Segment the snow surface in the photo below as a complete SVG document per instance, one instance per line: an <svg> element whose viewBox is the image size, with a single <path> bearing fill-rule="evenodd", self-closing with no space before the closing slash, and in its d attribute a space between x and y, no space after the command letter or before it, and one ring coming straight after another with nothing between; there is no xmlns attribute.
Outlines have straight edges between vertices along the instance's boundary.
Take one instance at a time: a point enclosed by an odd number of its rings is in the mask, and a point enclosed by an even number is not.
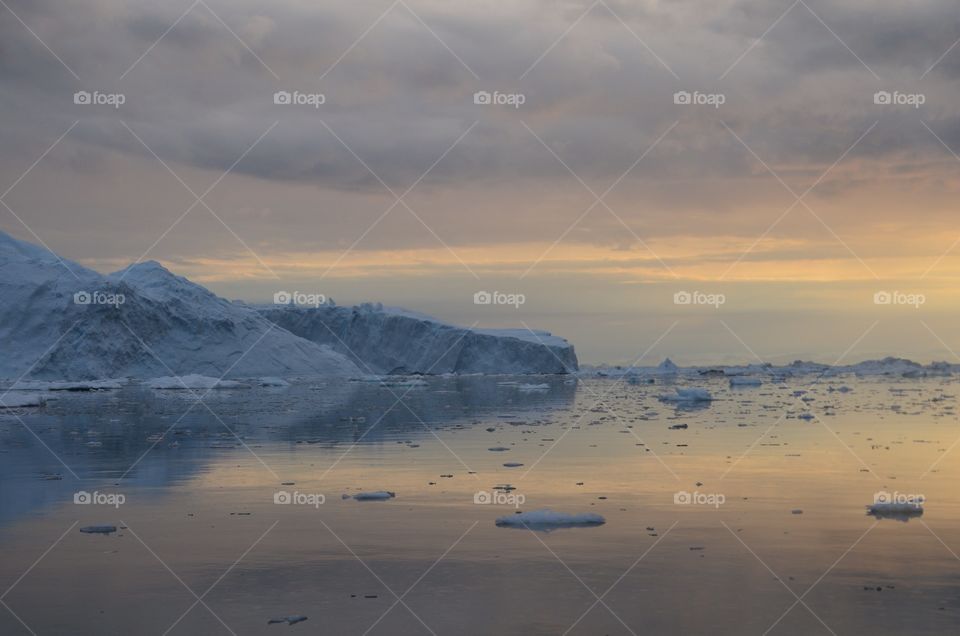
<svg viewBox="0 0 960 636"><path fill-rule="evenodd" d="M576 514L556 512L547 509L508 515L497 518L495 522L499 527L528 528L534 530L548 531L559 528L586 527L603 525L606 521L601 515L593 513L584 513Z"/></svg>
<svg viewBox="0 0 960 636"><path fill-rule="evenodd" d="M578 363L573 346L565 340L545 332L533 332L523 329L472 329L448 324L421 314L375 304L363 304L356 307L272 305L259 307L263 315L283 328L314 342L327 345L353 359L361 369L378 374L463 374L480 373L503 374L560 374L577 371Z"/></svg>
<svg viewBox="0 0 960 636"><path fill-rule="evenodd" d="M156 262L138 263L107 277L0 231L0 341L6 344L0 361L0 377L57 380L85 380L116 377L147 378L174 374L243 377L303 375L362 376L362 372L342 354L294 335L270 323L254 309L222 299L202 287L171 273ZM74 294L84 291L123 294L124 302L118 305L74 303Z"/></svg>

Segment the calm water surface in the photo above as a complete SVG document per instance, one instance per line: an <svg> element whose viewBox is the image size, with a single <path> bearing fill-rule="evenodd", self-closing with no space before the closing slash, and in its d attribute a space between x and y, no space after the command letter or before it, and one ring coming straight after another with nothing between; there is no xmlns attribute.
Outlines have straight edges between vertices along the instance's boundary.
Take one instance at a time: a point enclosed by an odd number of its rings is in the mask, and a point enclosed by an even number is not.
<svg viewBox="0 0 960 636"><path fill-rule="evenodd" d="M291 387L212 391L200 403L187 392L150 392L134 387L111 393L62 394L42 410L0 414L0 595L0 634L270 634L286 630L318 634L950 634L960 632L960 452L955 379L798 378L735 390L723 378L676 381L709 389L716 399L708 405L684 409L657 399L673 389L670 380L648 385L598 378L429 378L413 385L301 380ZM514 504L475 504L477 493L511 484L520 509L602 514L605 525L540 532L496 527L496 518L514 514ZM905 521L867 517L864 508L878 492L925 495L925 515ZM79 491L125 497L122 505L73 503ZM341 495L374 490L394 491L389 501L358 501ZM267 625L268 618L306 615L296 626ZM80 533L81 526L117 525L111 535ZM288 494L302 503L274 503Z"/></svg>

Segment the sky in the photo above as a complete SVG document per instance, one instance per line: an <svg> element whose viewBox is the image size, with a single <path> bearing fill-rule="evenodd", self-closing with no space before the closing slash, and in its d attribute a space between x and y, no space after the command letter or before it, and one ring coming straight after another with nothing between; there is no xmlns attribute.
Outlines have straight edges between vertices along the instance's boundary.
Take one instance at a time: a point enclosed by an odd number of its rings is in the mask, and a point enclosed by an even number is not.
<svg viewBox="0 0 960 636"><path fill-rule="evenodd" d="M280 290L324 295L342 305L377 300L466 325L543 328L573 341L583 363L655 364L666 355L681 363L786 362L797 358L849 362L885 355L957 362L960 259L960 115L960 20L951 1L776 0L595 2L379 0L254 2L245 0L5 0L0 9L0 229L106 273L141 260L155 260L229 298L268 302ZM475 305L474 293L512 294L523 303Z"/></svg>

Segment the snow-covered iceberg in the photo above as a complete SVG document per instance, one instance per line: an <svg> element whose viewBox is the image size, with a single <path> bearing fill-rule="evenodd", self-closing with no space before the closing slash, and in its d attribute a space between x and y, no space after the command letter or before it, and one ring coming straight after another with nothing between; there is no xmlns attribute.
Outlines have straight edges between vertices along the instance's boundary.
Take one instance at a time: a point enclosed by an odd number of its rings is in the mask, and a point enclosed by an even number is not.
<svg viewBox="0 0 960 636"><path fill-rule="evenodd" d="M107 277L39 247L0 232L0 341L6 343L0 361L0 377L17 378L29 371L29 379L80 380L125 377L137 378L197 374L219 378L226 373L232 377L307 375L359 376L363 373L347 357L329 348L294 335L267 320L254 309L222 299L202 287L171 273L155 262L138 263Z"/></svg>
<svg viewBox="0 0 960 636"><path fill-rule="evenodd" d="M472 329L444 323L428 316L401 309L384 307L379 304L365 304L353 307L339 307L330 304L317 307L306 307L291 305L272 305L259 308L263 315L283 329L352 357L362 369L382 374L447 374L495 373L500 374L563 374L577 371L578 363L573 346L565 340L546 332L532 332L525 329Z"/></svg>

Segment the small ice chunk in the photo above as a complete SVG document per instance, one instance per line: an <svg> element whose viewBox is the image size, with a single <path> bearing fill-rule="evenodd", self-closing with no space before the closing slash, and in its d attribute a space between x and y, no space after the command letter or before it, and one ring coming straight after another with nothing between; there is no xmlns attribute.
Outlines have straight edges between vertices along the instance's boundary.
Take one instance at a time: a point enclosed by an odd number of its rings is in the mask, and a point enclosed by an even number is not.
<svg viewBox="0 0 960 636"><path fill-rule="evenodd" d="M281 378L277 377L263 377L259 378L258 382L261 387L285 387L290 386L289 382Z"/></svg>
<svg viewBox="0 0 960 636"><path fill-rule="evenodd" d="M88 526L80 528L80 533L97 534L109 534L113 533L117 531L117 527L113 525L96 525L92 526Z"/></svg>
<svg viewBox="0 0 960 636"><path fill-rule="evenodd" d="M905 521L912 517L921 516L923 513L922 501L918 500L912 500L908 501L876 502L866 506L867 514L878 518L890 518Z"/></svg>
<svg viewBox="0 0 960 636"><path fill-rule="evenodd" d="M574 514L557 512L547 509L526 512L504 516L496 519L495 524L500 527L523 528L548 532L554 529L580 527L589 527L603 525L606 521L601 515L593 513Z"/></svg>
<svg viewBox="0 0 960 636"><path fill-rule="evenodd" d="M286 623L289 625L294 625L294 624L308 620L308 617L303 615L292 615L285 617L277 618L273 618L269 619L267 624L275 624Z"/></svg>
<svg viewBox="0 0 960 636"><path fill-rule="evenodd" d="M360 501L379 501L388 500L395 497L395 493L388 491L372 491L368 492L361 492L353 495L353 499Z"/></svg>
<svg viewBox="0 0 960 636"><path fill-rule="evenodd" d="M522 392L545 392L550 390L550 385L546 383L538 384L531 384L519 384L517 387L518 390Z"/></svg>
<svg viewBox="0 0 960 636"><path fill-rule="evenodd" d="M521 467L525 464L522 463L514 462L507 462L503 464L504 467L511 468Z"/></svg>
<svg viewBox="0 0 960 636"><path fill-rule="evenodd" d="M511 450L507 447L498 446L496 447L492 447L488 448L488 451L497 452L502 452Z"/></svg>
<svg viewBox="0 0 960 636"><path fill-rule="evenodd" d="M744 376L734 376L729 379L729 383L731 387L741 386L744 387L754 387L762 385L762 381L760 378Z"/></svg>
<svg viewBox="0 0 960 636"><path fill-rule="evenodd" d="M713 400L712 396L706 389L695 387L689 387L685 388L679 387L675 389L675 394L667 394L661 395L659 399L666 402L708 402Z"/></svg>

